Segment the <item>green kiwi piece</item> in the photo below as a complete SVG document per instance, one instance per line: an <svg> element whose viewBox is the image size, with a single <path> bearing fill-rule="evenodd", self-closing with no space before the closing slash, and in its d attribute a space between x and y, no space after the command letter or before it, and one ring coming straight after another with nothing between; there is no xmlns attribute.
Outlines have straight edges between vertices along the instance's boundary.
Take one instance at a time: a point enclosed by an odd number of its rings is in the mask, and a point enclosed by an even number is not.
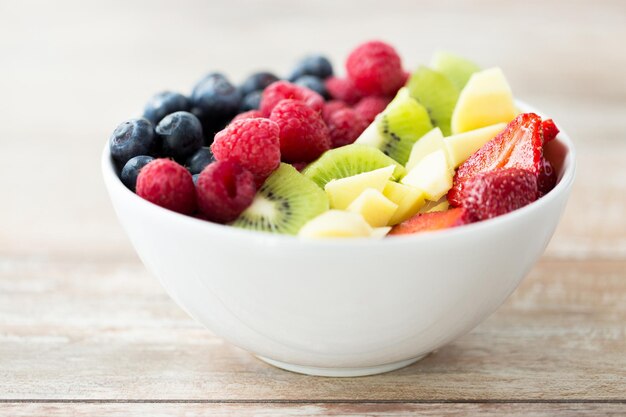
<svg viewBox="0 0 626 417"><path fill-rule="evenodd" d="M433 69L440 72L449 78L458 90L462 90L467 83L472 74L481 70L481 68L475 63L464 58L448 52L442 51L438 51L433 56L430 65Z"/></svg>
<svg viewBox="0 0 626 417"><path fill-rule="evenodd" d="M282 163L279 168L268 177L257 193L252 203L231 225L246 229L275 233L295 235L306 222L329 209L329 201L326 193L322 190L312 181L299 172L291 165Z"/></svg>
<svg viewBox="0 0 626 417"><path fill-rule="evenodd" d="M303 174L317 184L322 189L330 180L344 178L386 167L392 165L396 166L392 177L398 180L406 174L405 168L378 149L369 145L357 144L350 144L326 152L318 159L305 168Z"/></svg>
<svg viewBox="0 0 626 417"><path fill-rule="evenodd" d="M451 120L453 111L459 96L459 90L446 76L439 72L423 66L417 69L411 76L407 84L410 95L427 108L430 117L434 125L440 128L445 137L451 135Z"/></svg>
<svg viewBox="0 0 626 417"><path fill-rule="evenodd" d="M413 144L426 133L432 130L433 126L426 108L409 95L409 91L405 88L401 88L396 96L383 112L378 115L374 121L360 136L355 143L364 144L376 147L402 165L407 163Z"/></svg>

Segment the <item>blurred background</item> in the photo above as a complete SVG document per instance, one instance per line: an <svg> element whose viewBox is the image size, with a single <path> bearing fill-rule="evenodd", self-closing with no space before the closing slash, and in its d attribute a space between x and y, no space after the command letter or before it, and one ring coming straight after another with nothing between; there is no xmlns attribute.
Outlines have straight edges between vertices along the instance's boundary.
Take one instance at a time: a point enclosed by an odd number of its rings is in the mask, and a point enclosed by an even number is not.
<svg viewBox="0 0 626 417"><path fill-rule="evenodd" d="M0 1L0 196L0 255L67 258L130 259L136 258L112 211L100 175L100 153L114 127L123 120L140 113L147 98L165 88L189 94L192 85L208 71L221 70L237 83L254 70L267 69L284 76L299 57L311 52L327 53L341 75L345 58L352 48L364 40L382 39L396 46L408 70L429 61L433 52L443 48L467 57L485 67L501 65L517 97L539 108L572 136L578 147L579 167L576 187L566 215L548 251L548 255L623 257L626 253L626 223L623 219L626 178L622 160L626 154L626 51L626 4L623 0L587 1L542 0L507 2L496 0L456 1L380 1L376 0L322 1L100 1Z"/></svg>

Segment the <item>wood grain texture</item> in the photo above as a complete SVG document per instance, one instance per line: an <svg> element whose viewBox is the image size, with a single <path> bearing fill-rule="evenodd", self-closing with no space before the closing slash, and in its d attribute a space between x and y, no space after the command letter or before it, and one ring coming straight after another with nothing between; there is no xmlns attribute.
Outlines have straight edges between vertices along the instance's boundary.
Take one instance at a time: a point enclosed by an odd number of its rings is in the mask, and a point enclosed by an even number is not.
<svg viewBox="0 0 626 417"><path fill-rule="evenodd" d="M626 170L626 86L624 82L626 25L626 4L623 0L502 2L495 0L461 1L362 0L299 2L276 0L259 2L190 0L175 4L149 0L89 2L79 0L0 2L0 267L0 416L124 415L183 416L361 415L366 416L435 415L589 416L626 414ZM501 309L472 332L408 368L375 377L340 379L306 377L274 369L214 336L182 313L140 264L113 213L101 181L98 162L101 149L116 124L138 112L152 93L166 88L189 93L192 84L207 71L222 70L239 82L252 70L269 69L284 75L297 57L312 50L328 53L342 74L341 62L353 45L370 38L384 38L398 47L409 69L428 61L433 51L443 48L468 56L485 66L502 66L516 96L544 111L572 136L578 151L577 178L569 205L543 259Z"/></svg>
<svg viewBox="0 0 626 417"><path fill-rule="evenodd" d="M465 417L472 415L522 417L573 417L624 416L626 412L626 405L622 404L408 404L404 403L396 404L307 404L301 405L277 404L188 404L0 404L0 414L13 417L38 416L55 417L71 415L78 417L83 416L126 417L130 414L155 417L202 417L206 416L217 417L227 416L252 417L296 416L301 417L329 416L338 417L349 416L382 417L416 416Z"/></svg>
<svg viewBox="0 0 626 417"><path fill-rule="evenodd" d="M408 368L375 377L341 379L315 378L285 372L269 366L207 332L178 309L139 264L28 262L2 262L0 270L0 399L63 399L264 401L411 400L435 401L452 400L626 400L626 262L542 261L501 309L472 332Z"/></svg>

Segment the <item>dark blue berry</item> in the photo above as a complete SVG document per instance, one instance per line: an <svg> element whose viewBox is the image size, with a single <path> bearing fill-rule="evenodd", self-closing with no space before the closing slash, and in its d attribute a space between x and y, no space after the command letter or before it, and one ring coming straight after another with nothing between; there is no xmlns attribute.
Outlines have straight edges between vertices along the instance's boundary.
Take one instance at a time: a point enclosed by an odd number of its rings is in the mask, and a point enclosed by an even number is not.
<svg viewBox="0 0 626 417"><path fill-rule="evenodd" d="M188 111L190 107L189 100L183 94L167 91L163 91L152 96L145 106L144 109L143 117L149 120L154 125L158 124L166 115L179 111Z"/></svg>
<svg viewBox="0 0 626 417"><path fill-rule="evenodd" d="M204 141L202 127L200 122L197 117L188 112L181 111L170 114L163 118L156 128L156 132L161 142L161 149L162 155L172 157L182 162L202 147Z"/></svg>
<svg viewBox="0 0 626 417"><path fill-rule="evenodd" d="M153 126L148 120L142 118L138 119L130 119L120 124L114 131L110 137L109 142L110 152L112 157L119 167L123 167L127 161L136 156L150 154L154 148L155 142L155 138Z"/></svg>
<svg viewBox="0 0 626 417"><path fill-rule="evenodd" d="M255 110L259 108L262 95L262 91L258 90L247 94L243 98L241 102L240 108L240 112L243 112L251 110Z"/></svg>
<svg viewBox="0 0 626 417"><path fill-rule="evenodd" d="M300 60L293 69L287 79L292 82L304 75L313 75L323 80L333 75L333 70L330 62L326 57L319 55L310 55Z"/></svg>
<svg viewBox="0 0 626 417"><path fill-rule="evenodd" d="M197 183L198 179L200 175L201 174L193 174L192 176L192 180L195 186Z"/></svg>
<svg viewBox="0 0 626 417"><path fill-rule="evenodd" d="M220 120L234 117L238 112L241 99L241 92L234 86L221 74L209 74L198 83L194 88L191 98L192 106L196 109L196 113L199 114L201 119L212 120Z"/></svg>
<svg viewBox="0 0 626 417"><path fill-rule="evenodd" d="M126 164L125 164L121 172L120 177L122 181L130 190L135 191L137 178L141 169L150 162L154 160L154 157L143 155L132 157Z"/></svg>
<svg viewBox="0 0 626 417"><path fill-rule="evenodd" d="M280 79L273 74L268 72L259 72L251 75L243 82L239 88L243 96L257 90L264 90L268 86L274 82L278 81Z"/></svg>
<svg viewBox="0 0 626 417"><path fill-rule="evenodd" d="M326 99L330 98L329 97L327 90L324 83L320 78L310 75L304 75L296 79L294 83L295 84L308 88L316 92Z"/></svg>
<svg viewBox="0 0 626 417"><path fill-rule="evenodd" d="M202 147L197 151L186 161L186 165L191 174L198 174L208 165L215 160L213 155L209 147Z"/></svg>
<svg viewBox="0 0 626 417"><path fill-rule="evenodd" d="M212 72L207 74L196 83L193 88L192 91L191 97L195 96L198 92L204 83L211 80L224 80L228 81L227 77L223 74L218 72Z"/></svg>

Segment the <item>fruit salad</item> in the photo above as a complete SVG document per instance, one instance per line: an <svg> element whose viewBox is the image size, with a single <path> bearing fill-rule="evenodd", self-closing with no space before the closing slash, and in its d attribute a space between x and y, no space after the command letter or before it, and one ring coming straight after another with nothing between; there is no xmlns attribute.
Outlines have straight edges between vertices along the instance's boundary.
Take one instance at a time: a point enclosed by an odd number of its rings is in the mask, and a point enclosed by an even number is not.
<svg viewBox="0 0 626 417"><path fill-rule="evenodd" d="M510 86L500 68L482 68L467 59L443 51L434 55L430 64L407 72L397 51L384 41L370 41L358 46L346 57L344 77L336 74L330 61L322 55L311 55L301 59L284 79L269 72L255 72L236 87L221 73L209 73L195 84L189 96L169 91L158 93L146 103L142 117L125 121L116 128L109 140L110 152L122 182L137 195L164 208L212 222L255 231L299 236L303 239L351 237L379 238L444 229L491 219L527 205L549 192L556 185L556 173L542 150L560 132L552 120L517 110Z"/></svg>

